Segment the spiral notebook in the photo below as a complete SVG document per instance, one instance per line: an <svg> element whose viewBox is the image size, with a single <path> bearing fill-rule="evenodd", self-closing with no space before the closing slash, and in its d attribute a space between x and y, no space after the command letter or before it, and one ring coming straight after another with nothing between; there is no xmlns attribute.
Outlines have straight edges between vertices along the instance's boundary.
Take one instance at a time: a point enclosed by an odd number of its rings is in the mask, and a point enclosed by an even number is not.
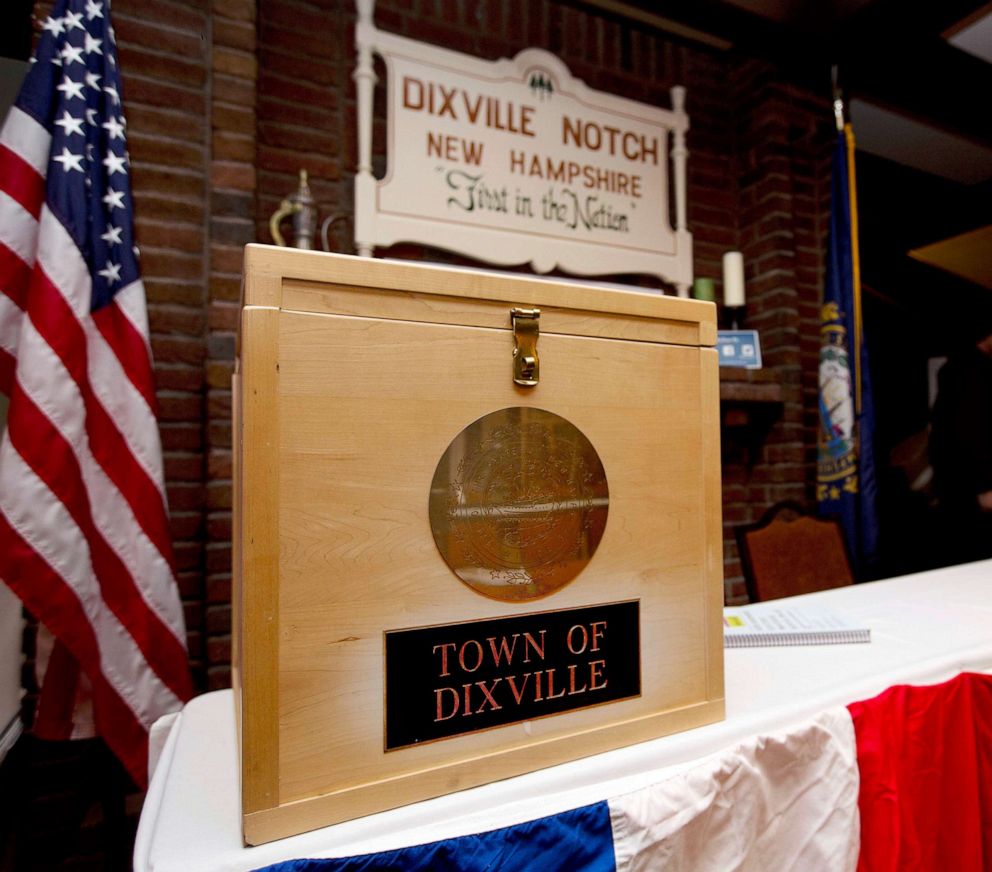
<svg viewBox="0 0 992 872"><path fill-rule="evenodd" d="M759 611L752 608L724 608L724 648L735 648L775 646L796 646L865 643L870 642L870 628L855 622L841 614L821 607L770 606Z"/></svg>

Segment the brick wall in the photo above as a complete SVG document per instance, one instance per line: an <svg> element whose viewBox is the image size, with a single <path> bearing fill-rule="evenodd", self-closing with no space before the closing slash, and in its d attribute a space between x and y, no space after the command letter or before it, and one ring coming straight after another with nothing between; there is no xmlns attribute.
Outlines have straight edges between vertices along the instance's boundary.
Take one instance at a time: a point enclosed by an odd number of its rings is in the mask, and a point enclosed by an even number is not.
<svg viewBox="0 0 992 872"><path fill-rule="evenodd" d="M298 169L306 168L323 217L336 216L330 235L333 250L351 253L352 182L356 161L352 0L116 0L113 10L120 48L138 238L149 305L169 503L194 676L200 691L230 684L231 439L230 400L243 244L269 240L268 216L297 184ZM763 60L697 47L584 7L548 0L378 0L375 22L383 29L494 59L534 45L559 54L575 75L594 87L665 107L673 84L689 88L689 225L694 235L696 275L719 278L723 251L743 250L748 282L748 326L760 329L766 368L782 386L783 404L765 416L761 438L735 427L724 428L724 515L726 593L729 602L744 598L732 527L757 518L769 504L783 498L811 499L815 457L817 313L824 259L832 117L827 100L799 91ZM384 169L383 92L379 87L375 167ZM389 254L464 262L459 258L403 244ZM36 29L51 5L36 3Z"/></svg>
<svg viewBox="0 0 992 872"><path fill-rule="evenodd" d="M184 600L191 659L199 673L203 656L204 450L203 392L206 310L207 201L209 185L209 45L205 39L210 20L201 4L152 0L122 0L113 9L122 71L138 243L148 302L166 480L180 588Z"/></svg>
<svg viewBox="0 0 992 872"><path fill-rule="evenodd" d="M193 666L201 690L230 683L231 375L233 364L242 246L251 240L269 241L268 216L296 186L298 169L306 168L323 217L338 216L329 233L333 249L351 254L352 179L356 162L353 29L355 15L350 0L117 0L114 6L124 84L138 233L150 312L169 500ZM696 274L719 278L721 253L737 247L746 255L749 325L761 331L765 363L783 388L783 405L773 414L766 437L745 449L733 428L724 432L725 564L728 600L744 596L732 530L781 498L811 498L815 449L817 304L822 279L832 116L827 101L796 90L766 61L694 46L613 17L552 0L379 0L375 22L384 29L495 59L534 45L555 52L591 87L666 106L670 86L683 83L689 90L689 225L694 234ZM462 262L459 258L411 246L397 246L390 254ZM376 144L385 141L381 107L375 128Z"/></svg>
<svg viewBox="0 0 992 872"><path fill-rule="evenodd" d="M671 85L686 84L692 127L689 139L689 222L694 235L696 274L719 277L722 252L740 247L747 263L749 325L761 330L767 366L783 386L783 405L757 450L742 451L728 430L724 472L726 585L728 601L744 597L732 526L753 519L778 498L810 498L815 448L816 313L823 259L830 114L827 101L796 91L765 62L698 48L608 16L544 0L379 0L375 21L383 29L495 59L534 45L555 52L590 86L666 106ZM254 239L269 242L268 217L296 186L299 168L306 168L322 217L338 217L330 230L331 249L354 254L351 238L352 182L356 162L353 27L353 6L343 0L261 0L257 7L257 66L251 64L251 16L238 0L213 3L212 148L209 233L210 271L206 359L206 428L204 594L207 686L222 687L229 681L230 444L228 383L233 360L235 298L240 244L250 238L244 207L254 193ZM461 263L463 259L418 246L398 245L386 254ZM379 87L374 135L377 170L384 169L383 87Z"/></svg>

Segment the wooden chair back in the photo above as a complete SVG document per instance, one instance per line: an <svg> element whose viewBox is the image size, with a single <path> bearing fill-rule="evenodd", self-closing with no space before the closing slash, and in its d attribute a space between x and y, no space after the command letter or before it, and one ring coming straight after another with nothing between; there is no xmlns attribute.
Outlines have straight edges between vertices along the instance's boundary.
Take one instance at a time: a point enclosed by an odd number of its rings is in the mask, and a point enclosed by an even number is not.
<svg viewBox="0 0 992 872"><path fill-rule="evenodd" d="M793 501L784 501L771 506L756 524L738 526L735 531L750 602L764 601L853 584L854 578L842 530L837 520L819 518L807 512L803 506Z"/></svg>

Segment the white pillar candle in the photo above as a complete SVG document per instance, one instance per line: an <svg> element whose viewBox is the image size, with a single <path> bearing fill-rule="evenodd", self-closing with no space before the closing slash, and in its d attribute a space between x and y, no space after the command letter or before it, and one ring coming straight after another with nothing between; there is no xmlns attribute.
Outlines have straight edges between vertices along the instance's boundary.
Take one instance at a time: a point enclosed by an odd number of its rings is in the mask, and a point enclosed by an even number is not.
<svg viewBox="0 0 992 872"><path fill-rule="evenodd" d="M723 295L724 305L728 307L740 307L745 305L744 269L742 252L731 251L724 254L722 259L723 275Z"/></svg>

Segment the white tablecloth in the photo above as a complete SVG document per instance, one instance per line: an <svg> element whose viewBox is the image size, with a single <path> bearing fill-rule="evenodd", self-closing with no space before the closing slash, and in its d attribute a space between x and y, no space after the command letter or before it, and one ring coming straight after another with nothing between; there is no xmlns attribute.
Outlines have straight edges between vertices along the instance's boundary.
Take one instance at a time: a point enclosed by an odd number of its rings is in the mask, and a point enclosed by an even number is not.
<svg viewBox="0 0 992 872"><path fill-rule="evenodd" d="M340 856L385 850L496 828L571 809L647 786L755 734L786 730L829 708L872 696L897 683L927 684L945 680L962 671L992 671L992 560L795 598L791 603L823 604L872 628L871 644L726 650L726 721L250 849L241 844L234 709L231 690L215 692L193 699L175 721L161 755L143 810L135 848L136 870L247 870L295 857ZM782 605L780 601L748 607L757 610Z"/></svg>

